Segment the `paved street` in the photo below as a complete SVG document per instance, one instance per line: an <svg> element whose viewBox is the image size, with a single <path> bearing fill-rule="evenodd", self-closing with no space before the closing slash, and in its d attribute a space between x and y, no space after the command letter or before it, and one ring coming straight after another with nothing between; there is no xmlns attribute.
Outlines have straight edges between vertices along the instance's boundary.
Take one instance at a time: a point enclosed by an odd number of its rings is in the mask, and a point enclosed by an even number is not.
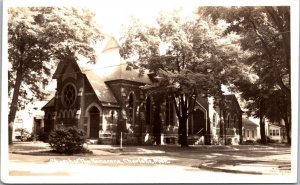
<svg viewBox="0 0 300 185"><path fill-rule="evenodd" d="M244 174L255 176L268 175L289 175L291 171L290 154L290 148L282 145L278 146L240 145L242 146L192 146L188 148L181 148L177 146L128 146L120 150L120 148L106 145L89 145L88 148L93 151L93 155L80 155L66 156L60 155L50 152L50 148L47 144L38 142L39 143L17 143L10 148L9 161L9 176L62 176L89 177L89 181L98 180L105 182L124 182L124 180L129 179L139 182L143 182L146 180L152 182L160 182L164 179L169 179L173 182L184 182L188 179L198 182L206 181L202 178L217 174L226 177ZM152 178L144 180L145 176ZM217 181L222 179L214 179Z"/></svg>

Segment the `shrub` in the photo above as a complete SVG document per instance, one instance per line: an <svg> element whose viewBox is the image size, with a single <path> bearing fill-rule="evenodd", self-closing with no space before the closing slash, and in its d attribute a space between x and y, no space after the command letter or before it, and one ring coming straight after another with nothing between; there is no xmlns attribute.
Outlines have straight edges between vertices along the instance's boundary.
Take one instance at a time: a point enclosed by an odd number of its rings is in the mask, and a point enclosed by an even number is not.
<svg viewBox="0 0 300 185"><path fill-rule="evenodd" d="M277 142L269 137L265 138L267 139L267 143L274 143Z"/></svg>
<svg viewBox="0 0 300 185"><path fill-rule="evenodd" d="M18 128L14 130L16 131L14 132L18 132L21 134L15 138L22 140L20 141L27 141L31 136L31 135L27 129L22 128Z"/></svg>
<svg viewBox="0 0 300 185"><path fill-rule="evenodd" d="M48 142L53 150L59 153L73 154L76 153L89 153L90 151L83 147L83 145L86 141L85 135L84 131L79 129L75 127L61 127L54 130L50 133Z"/></svg>
<svg viewBox="0 0 300 185"><path fill-rule="evenodd" d="M38 139L39 141L48 142L49 140L48 136L49 138L49 133L47 132L43 132L38 135Z"/></svg>
<svg viewBox="0 0 300 185"><path fill-rule="evenodd" d="M255 141L253 140L247 140L243 143L248 144L255 144Z"/></svg>
<svg viewBox="0 0 300 185"><path fill-rule="evenodd" d="M268 136L266 136L266 143L275 143L276 141L272 139ZM257 143L261 143L261 139L257 139L256 143L257 141Z"/></svg>

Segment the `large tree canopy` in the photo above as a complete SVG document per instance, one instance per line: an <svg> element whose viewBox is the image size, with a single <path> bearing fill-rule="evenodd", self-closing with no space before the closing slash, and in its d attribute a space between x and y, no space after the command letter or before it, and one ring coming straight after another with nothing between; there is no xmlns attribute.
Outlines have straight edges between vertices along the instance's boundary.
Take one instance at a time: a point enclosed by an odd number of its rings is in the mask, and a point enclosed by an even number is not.
<svg viewBox="0 0 300 185"><path fill-rule="evenodd" d="M262 140L265 140L264 131L264 125L263 118L266 117L273 121L278 121L283 119L287 130L288 142L291 143L290 134L291 124L290 120L291 116L291 109L290 94L291 90L290 81L290 26L290 11L289 7L217 7L199 8L199 14L209 16L216 23L221 20L226 21L229 25L223 35L234 33L239 35L241 48L246 54L241 62L249 67L250 71L258 77L254 80L245 76L236 80L234 83L239 91L242 92L242 97L246 99L248 103L247 107L254 116L260 117ZM274 102L279 103L274 107Z"/></svg>
<svg viewBox="0 0 300 185"><path fill-rule="evenodd" d="M164 92L170 94L174 103L177 116L179 120L179 134L182 147L187 145L187 131L186 129L187 119L193 112L197 97L217 96L222 94L221 87L221 83L226 83L227 79L225 76L229 74L229 69L233 70L231 63L235 63L235 59L229 58L227 53L217 44L218 35L212 32L208 22L198 17L182 18L175 13L162 15L157 18L157 25L153 26L144 25L138 20L134 20L132 24L125 33L121 41L122 45L121 54L124 58L129 60L129 68L139 69L142 76L146 72L154 73L158 82L145 87L153 93L159 93Z"/></svg>
<svg viewBox="0 0 300 185"><path fill-rule="evenodd" d="M102 39L102 35L97 24L93 19L94 13L84 9L49 7L15 7L8 9L8 54L10 66L9 73L9 94L11 99L9 117L9 143L12 144L12 128L15 116L18 109L18 103L26 99L26 94L23 87L27 87L31 90L35 97L42 98L45 94L41 87L42 83L47 85L52 65L61 60L76 60L76 57L80 55L90 59L91 62L95 61L96 56L92 44Z"/></svg>

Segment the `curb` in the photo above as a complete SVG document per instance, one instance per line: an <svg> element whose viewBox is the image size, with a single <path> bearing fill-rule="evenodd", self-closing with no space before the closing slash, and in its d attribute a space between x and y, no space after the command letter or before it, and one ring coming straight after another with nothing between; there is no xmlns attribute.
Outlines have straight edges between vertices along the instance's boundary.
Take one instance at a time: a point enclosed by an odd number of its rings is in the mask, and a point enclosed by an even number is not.
<svg viewBox="0 0 300 185"><path fill-rule="evenodd" d="M108 156L125 155L142 155L147 153L139 152L110 152L104 151L112 154L97 154L97 150L90 150L94 153L90 154L74 154L70 155L66 154L61 154L52 152L52 150L45 150L41 151L12 151L8 153L15 154L25 155L40 156ZM151 155L159 155L155 153Z"/></svg>
<svg viewBox="0 0 300 185"><path fill-rule="evenodd" d="M221 172L231 173L244 174L262 175L264 174L262 172L248 171L232 170L228 169L218 168L211 167L204 165L200 165L198 166L193 166L191 167L201 168L199 169L204 169L212 171Z"/></svg>
<svg viewBox="0 0 300 185"><path fill-rule="evenodd" d="M64 154L54 153L50 151L52 150L48 150L46 151L34 151L28 152L16 151L10 152L8 153L15 154L25 155L38 156L91 156L95 154L74 154L70 155ZM44 152L46 153L43 153Z"/></svg>

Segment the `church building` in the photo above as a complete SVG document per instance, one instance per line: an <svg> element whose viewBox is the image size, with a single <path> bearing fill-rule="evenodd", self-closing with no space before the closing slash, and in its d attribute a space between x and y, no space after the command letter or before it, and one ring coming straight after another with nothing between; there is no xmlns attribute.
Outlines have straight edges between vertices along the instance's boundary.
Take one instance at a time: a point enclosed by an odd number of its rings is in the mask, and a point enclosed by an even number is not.
<svg viewBox="0 0 300 185"><path fill-rule="evenodd" d="M60 61L53 76L57 83L55 96L42 108L45 112L45 125L44 132L48 133L52 130L60 126L75 126L85 131L87 138L96 141L100 144L117 144L120 139L121 131L124 144L176 144L178 141L178 128L179 124L173 103L167 94L159 99L159 104L157 104L157 98L150 95L142 86L153 83L155 79L149 74L140 76L138 71L134 70L126 70L128 64L119 56L119 46L117 41L111 37L106 44L99 59L96 64L88 64L78 61L68 60ZM222 109L213 105L213 98L198 98L192 115L189 117L187 126L189 144L237 144L241 141L242 123L242 112L235 95L224 95L224 100L227 106ZM160 111L160 118L158 122L153 111Z"/></svg>

